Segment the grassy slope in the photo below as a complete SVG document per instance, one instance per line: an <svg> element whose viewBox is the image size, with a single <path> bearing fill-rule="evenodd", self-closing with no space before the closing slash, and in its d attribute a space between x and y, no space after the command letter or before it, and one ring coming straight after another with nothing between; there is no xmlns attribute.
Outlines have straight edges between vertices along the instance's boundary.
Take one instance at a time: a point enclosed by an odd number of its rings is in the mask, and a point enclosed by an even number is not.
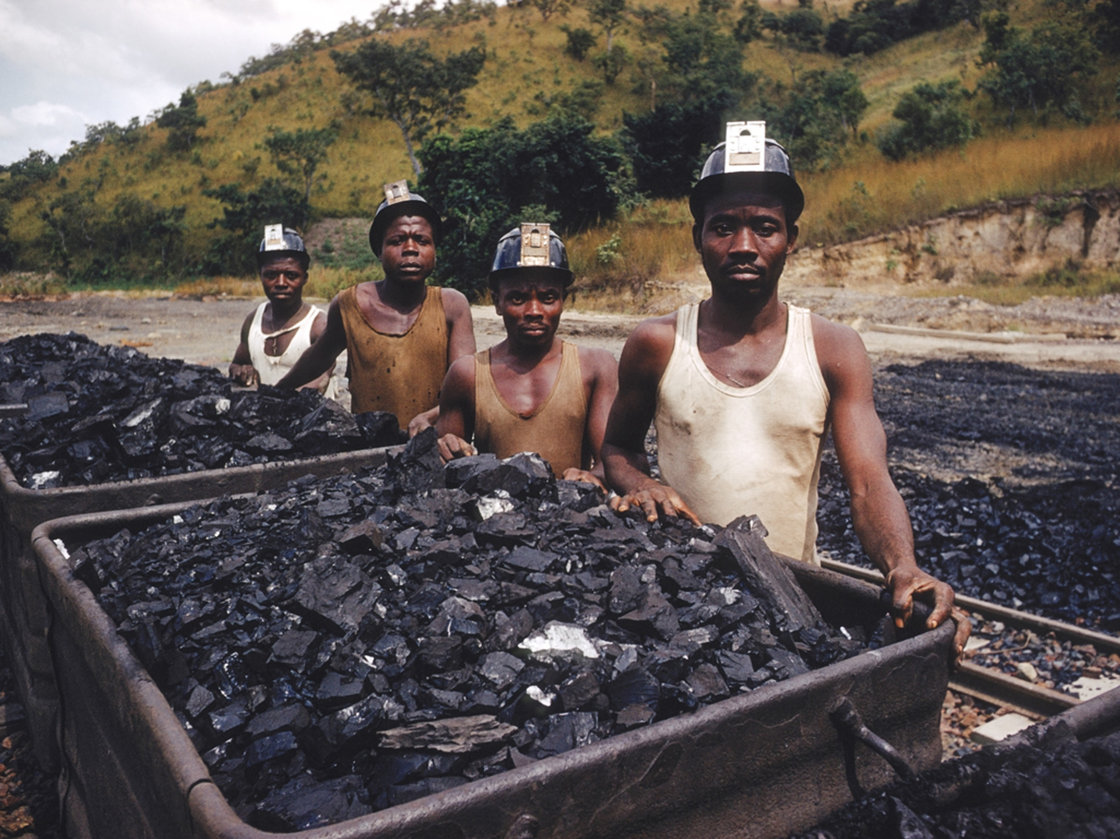
<svg viewBox="0 0 1120 839"><path fill-rule="evenodd" d="M205 241L207 224L220 214L220 204L202 195L202 189L235 182L250 188L258 179L278 174L259 142L272 128L320 127L337 118L343 129L322 170L323 186L311 195L315 213L321 217L367 216L380 199L381 183L412 175L398 129L387 121L376 121L347 108L347 87L325 48L291 64L236 85L221 85L199 95L200 112L208 120L194 151L174 158L162 151L166 132L150 124L136 148L108 144L62 167L68 189L85 182L97 183L97 201L109 207L124 191L166 205L185 204L193 243ZM803 241L831 241L997 198L1046 190L1118 185L1120 130L1114 123L1089 129L1068 128L1007 130L986 125L987 137L961 151L907 164L889 164L868 141L852 150L849 163L830 172L802 176L809 202L803 225ZM507 114L524 126L547 112L541 101L597 77L590 62L574 62L562 53L566 38L558 25L593 27L582 9L543 24L535 11L501 8L492 23L486 19L439 31L413 30L388 36L396 40L426 37L437 51L458 51L484 39L489 55L478 86L469 92L466 125L485 125ZM899 96L917 82L959 78L967 88L975 87L981 33L963 24L849 62L871 103L860 127L870 136L887 122ZM834 56L799 52L767 42L751 44L745 51L747 68L789 83L805 70L842 65ZM604 132L619 129L623 110L636 112L648 107L648 93L635 87L633 75L625 72L614 86L605 88L596 121ZM581 250L589 253L622 229L630 236L645 230L686 225L681 203L667 202L646 209L633 225L616 225L588 234ZM38 211L61 191L55 182L13 208L12 235L26 242L42 230ZM615 37L635 57L656 49L639 42L632 30ZM1015 24L1028 25L1044 8L1033 3L1012 11ZM663 4L680 11L692 4L684 0L671 0ZM1111 91L1105 80L1098 95L1105 102ZM829 5L826 22L845 5ZM1114 65L1101 74L1115 85ZM789 9L792 4L767 3L768 8ZM1087 161L1071 167L1070 155ZM862 183L866 198L852 188Z"/></svg>

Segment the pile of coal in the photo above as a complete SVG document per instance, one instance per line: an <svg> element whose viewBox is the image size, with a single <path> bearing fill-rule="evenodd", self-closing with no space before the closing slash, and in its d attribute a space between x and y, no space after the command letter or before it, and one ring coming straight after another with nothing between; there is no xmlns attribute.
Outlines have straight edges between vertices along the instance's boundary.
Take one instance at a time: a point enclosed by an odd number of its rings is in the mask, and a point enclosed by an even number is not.
<svg viewBox="0 0 1120 839"><path fill-rule="evenodd" d="M0 451L21 484L32 489L90 485L364 449L403 442L395 417L380 412L353 416L336 403L310 391L288 392L265 386L256 391L240 390L217 369L146 355L132 348L102 346L74 333L63 335L45 334L15 338L0 345L0 405L27 404L26 414L0 419Z"/></svg>
<svg viewBox="0 0 1120 839"><path fill-rule="evenodd" d="M877 403L888 433L893 476L907 504L914 527L917 553L922 567L951 584L958 592L1008 607L1105 630L1120 630L1120 462L1120 428L1114 409L1120 402L1120 375L1031 370L1004 363L940 360L912 366L892 365L876 373ZM827 557L868 566L851 526L848 496L832 453L822 463L819 548ZM996 463L1000 477L947 479L939 477L956 463L971 462Z"/></svg>
<svg viewBox="0 0 1120 839"><path fill-rule="evenodd" d="M874 794L863 796L814 828L790 839L957 839L1004 839L1011 836L1074 839L1110 839L1120 835L1120 732L1079 741L1066 728L1042 725L1028 730L1023 737L948 761L908 782L900 782Z"/></svg>
<svg viewBox="0 0 1120 839"><path fill-rule="evenodd" d="M555 480L544 461L526 453L501 462L490 454L441 465L430 428L378 469L322 480L302 479L284 490L192 508L175 521L75 548L70 559L166 695L232 806L254 826L274 830L302 829L350 818L564 752L830 663L867 649L869 631L834 629L803 611L779 609L780 590L744 585L742 525L716 531L673 520L650 525L641 516L615 514L591 485Z"/></svg>

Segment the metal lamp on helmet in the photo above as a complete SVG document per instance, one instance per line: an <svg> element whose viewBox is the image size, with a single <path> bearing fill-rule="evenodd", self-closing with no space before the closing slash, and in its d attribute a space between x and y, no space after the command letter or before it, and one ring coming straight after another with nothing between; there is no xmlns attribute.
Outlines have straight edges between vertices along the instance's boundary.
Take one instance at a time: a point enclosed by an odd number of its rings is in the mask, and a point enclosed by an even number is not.
<svg viewBox="0 0 1120 839"><path fill-rule="evenodd" d="M706 160L699 179L690 193L689 204L694 221L698 224L703 222L705 204L711 196L737 189L746 189L779 196L785 208L787 224L795 224L804 207L805 197L795 178L791 161L785 149L777 142L765 136L765 122L761 121L727 122L725 141L716 146Z"/></svg>
<svg viewBox="0 0 1120 839"><path fill-rule="evenodd" d="M423 217L430 223L433 239L438 244L442 225L442 221L435 209L420 195L410 191L405 180L384 184L385 199L379 204L369 230L369 243L374 254L380 258L385 234L391 223L400 216L411 215Z"/></svg>
<svg viewBox="0 0 1120 839"><path fill-rule="evenodd" d="M264 237L260 243L256 257L258 271L267 262L277 258L290 257L296 259L305 271L310 263L310 258L303 241L299 234L293 229L284 227L280 224L271 224L265 226Z"/></svg>
<svg viewBox="0 0 1120 839"><path fill-rule="evenodd" d="M570 269L565 246L559 236L551 230L549 223L523 223L509 231L499 240L488 279L491 289L496 289L498 284L509 272L530 270L539 271L556 276L566 290L572 282L573 276Z"/></svg>

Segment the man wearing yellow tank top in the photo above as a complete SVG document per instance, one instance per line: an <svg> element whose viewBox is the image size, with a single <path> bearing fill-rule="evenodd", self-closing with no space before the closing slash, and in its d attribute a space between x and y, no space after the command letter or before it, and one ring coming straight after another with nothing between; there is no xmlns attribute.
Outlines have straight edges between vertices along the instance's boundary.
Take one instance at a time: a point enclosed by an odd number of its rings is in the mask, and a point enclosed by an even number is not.
<svg viewBox="0 0 1120 839"><path fill-rule="evenodd" d="M524 224L508 232L498 243L489 282L496 310L502 317L507 337L492 348L457 361L448 372L441 391L438 427L440 453L445 461L482 451L507 457L525 450L540 453L560 478L590 482L604 489L600 452L607 416L617 388L617 365L612 355L605 350L575 346L558 338L556 333L572 276L563 243L547 224Z"/></svg>
<svg viewBox="0 0 1120 839"><path fill-rule="evenodd" d="M381 262L385 279L364 282L340 292L330 303L325 330L276 386L295 388L320 375L346 349L352 412L383 411L395 414L400 425L412 435L433 424L438 413L439 387L449 366L461 356L473 354L476 348L469 302L460 291L426 285L434 266L441 220L433 207L401 181L384 186L386 197L377 210L369 232L370 247Z"/></svg>
<svg viewBox="0 0 1120 839"><path fill-rule="evenodd" d="M651 522L663 514L725 525L740 515L757 514L768 532L766 540L773 551L815 563L817 487L823 438L831 430L839 464L850 492L854 528L867 554L885 576L898 625L909 620L915 596L933 602L927 628L939 626L953 612L953 589L917 567L909 513L888 472L885 434L873 402L871 364L858 333L780 300L777 287L786 259L795 246L804 198L784 149L765 135L765 123L729 123L726 140L711 153L690 196L694 244L711 285L710 297L675 313L643 321L628 339L620 357L618 394L611 411L602 451L609 483L621 495L618 510L640 509ZM655 422L662 482L652 478L643 443L651 421ZM958 655L970 631L966 618L957 620Z"/></svg>

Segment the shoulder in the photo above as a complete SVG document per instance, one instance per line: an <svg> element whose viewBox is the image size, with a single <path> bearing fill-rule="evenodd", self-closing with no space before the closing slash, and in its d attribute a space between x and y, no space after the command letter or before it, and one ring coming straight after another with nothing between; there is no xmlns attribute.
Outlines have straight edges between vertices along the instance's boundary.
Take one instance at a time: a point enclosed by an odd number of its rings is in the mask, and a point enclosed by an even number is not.
<svg viewBox="0 0 1120 839"><path fill-rule="evenodd" d="M455 289L444 287L440 287L439 293L444 309L449 315L460 316L464 314L469 317L470 315L470 309L469 302L463 293Z"/></svg>
<svg viewBox="0 0 1120 839"><path fill-rule="evenodd" d="M605 374L616 373L618 364L614 356L607 349L577 346L578 358L581 370L586 375L599 376Z"/></svg>
<svg viewBox="0 0 1120 839"><path fill-rule="evenodd" d="M862 339L856 330L846 325L829 320L813 313L810 317L814 346L818 362L830 390L857 382L870 381L870 362Z"/></svg>
<svg viewBox="0 0 1120 839"><path fill-rule="evenodd" d="M462 388L473 388L476 375L476 354L470 354L459 357L449 367L445 377L444 388L454 390Z"/></svg>
<svg viewBox="0 0 1120 839"><path fill-rule="evenodd" d="M660 361L660 366L664 367L673 349L676 331L676 312L644 320L638 324L627 339L622 352L622 364L633 361L649 363Z"/></svg>

